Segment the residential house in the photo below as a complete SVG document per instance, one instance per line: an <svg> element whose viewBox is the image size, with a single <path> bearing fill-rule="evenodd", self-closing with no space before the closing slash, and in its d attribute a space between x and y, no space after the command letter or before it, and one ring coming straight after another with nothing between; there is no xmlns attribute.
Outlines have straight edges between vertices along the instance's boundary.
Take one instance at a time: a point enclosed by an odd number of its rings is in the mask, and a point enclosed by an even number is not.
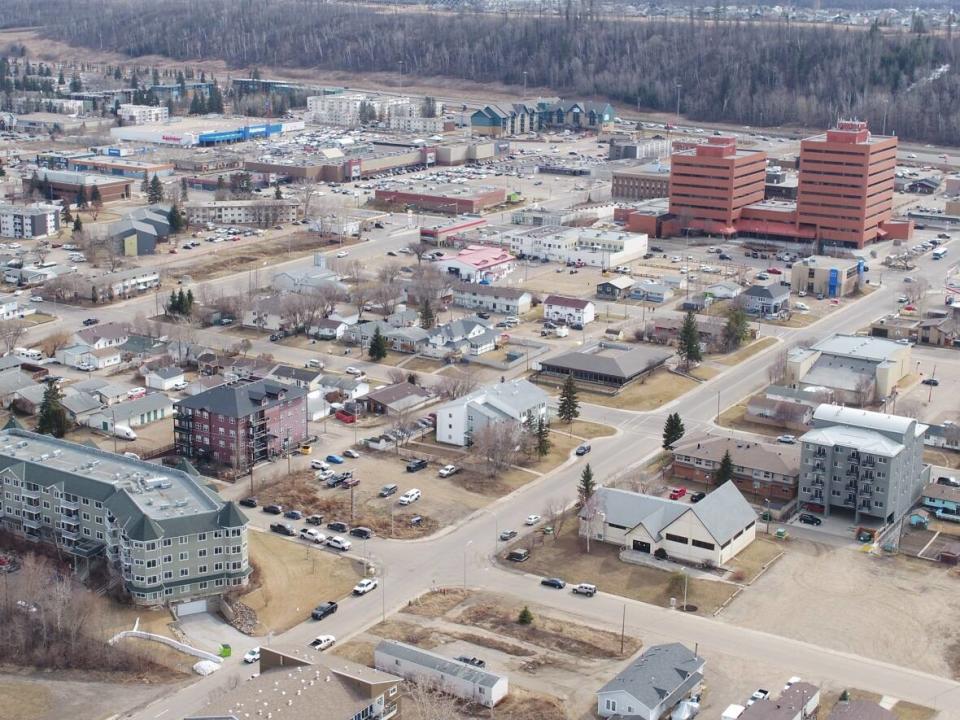
<svg viewBox="0 0 960 720"><path fill-rule="evenodd" d="M172 417L174 404L172 399L163 392L152 392L138 398L120 402L92 413L86 423L90 427L110 433L118 426L134 428Z"/></svg>
<svg viewBox="0 0 960 720"><path fill-rule="evenodd" d="M538 102L538 109L540 113L542 126L546 128L599 131L611 127L615 117L615 111L609 103L589 101L569 101L559 100L552 103L542 101Z"/></svg>
<svg viewBox="0 0 960 720"><path fill-rule="evenodd" d="M669 285L648 280L642 280L631 287L629 294L629 299L639 300L656 304L661 304L673 297L673 290Z"/></svg>
<svg viewBox="0 0 960 720"><path fill-rule="evenodd" d="M179 616L206 611L209 603L225 592L244 586L250 573L246 536L247 519L232 502L225 502L199 478L181 471L45 435L9 428L0 432L0 483L11 488L16 481L18 491L0 505L0 523L5 530L25 538L56 546L59 552L79 561L103 555L106 572L118 580L137 606L176 605Z"/></svg>
<svg viewBox="0 0 960 720"><path fill-rule="evenodd" d="M695 316L695 320L701 345L705 349L712 351L721 349L724 343L724 333L726 325L726 319L708 316ZM650 335L650 340L672 346L677 344L685 319L684 317L676 317L660 316L653 320Z"/></svg>
<svg viewBox="0 0 960 720"><path fill-rule="evenodd" d="M95 294L100 302L108 301L117 298L123 298L144 293L160 286L161 280L159 271L147 268L131 268L94 277L84 277L86 287L80 290L80 297L89 298Z"/></svg>
<svg viewBox="0 0 960 720"><path fill-rule="evenodd" d="M774 503L778 507L796 497L800 468L800 446L777 443L753 442L730 437L705 435L698 438L682 440L674 445L670 474L679 479L709 485L716 484L716 473L725 454L729 452L733 465L733 482L743 494Z"/></svg>
<svg viewBox="0 0 960 720"><path fill-rule="evenodd" d="M39 385L37 384L29 373L23 371L19 368L15 367L0 371L0 405L4 408L9 408L11 404L16 398L19 392L27 388Z"/></svg>
<svg viewBox="0 0 960 720"><path fill-rule="evenodd" d="M390 720L401 716L401 677L351 662L339 657L334 660L316 652L308 659L282 653L267 647L261 647L257 671L252 677L227 693L220 694L201 710L197 716L186 720L245 720L253 707L266 718L288 716L302 718L322 716L324 720Z"/></svg>
<svg viewBox="0 0 960 720"><path fill-rule="evenodd" d="M55 355L57 362L67 366L87 371L107 368L120 364L122 359L122 352L119 347L115 346L97 349L85 343L78 343L58 349Z"/></svg>
<svg viewBox="0 0 960 720"><path fill-rule="evenodd" d="M172 365L148 370L144 373L145 387L164 391L169 390L181 383L185 382L183 371L177 367Z"/></svg>
<svg viewBox="0 0 960 720"><path fill-rule="evenodd" d="M689 312L700 313L712 305L714 298L712 295L700 292L692 294L684 298L680 304L680 310L684 312Z"/></svg>
<svg viewBox="0 0 960 720"><path fill-rule="evenodd" d="M931 483L924 487L921 496L921 502L923 506L933 511L938 517L942 514L949 515L951 519L960 518L960 488L935 483Z"/></svg>
<svg viewBox="0 0 960 720"><path fill-rule="evenodd" d="M401 416L419 409L435 401L435 397L427 390L417 385L404 381L372 390L363 398L369 412L382 415Z"/></svg>
<svg viewBox="0 0 960 720"><path fill-rule="evenodd" d="M581 536L643 554L653 554L662 549L668 557L691 563L708 562L721 567L755 540L757 515L733 482L726 482L696 504L602 486L595 493L595 500L581 508L579 515Z"/></svg>
<svg viewBox="0 0 960 720"><path fill-rule="evenodd" d="M769 697L759 700L747 706L739 716L739 720L806 720L817 715L820 699L820 689L809 683L801 681L788 685L776 699Z"/></svg>
<svg viewBox="0 0 960 720"><path fill-rule="evenodd" d="M18 318L23 318L29 315L35 314L36 308L31 306L21 305L17 298L9 296L0 300L0 320L8 320Z"/></svg>
<svg viewBox="0 0 960 720"><path fill-rule="evenodd" d="M742 292L742 287L738 284L734 282L721 281L708 286L703 290L704 294L710 295L716 300L731 300L739 296Z"/></svg>
<svg viewBox="0 0 960 720"><path fill-rule="evenodd" d="M501 248L481 245L469 245L459 250L455 256L443 256L434 262L440 270L466 282L487 283L492 283L502 279L514 270L516 258Z"/></svg>
<svg viewBox="0 0 960 720"><path fill-rule="evenodd" d="M528 312L532 306L532 296L530 292L519 288L507 287L492 285L483 285L476 283L458 283L453 286L453 304L465 308L501 313L518 317Z"/></svg>
<svg viewBox="0 0 960 720"><path fill-rule="evenodd" d="M814 408L807 404L790 400L755 396L748 401L745 416L750 422L805 432L812 420Z"/></svg>
<svg viewBox="0 0 960 720"><path fill-rule="evenodd" d="M512 104L489 104L471 114L470 118L471 130L472 134L492 137L501 137L536 132L541 128L540 115L536 106L522 103Z"/></svg>
<svg viewBox="0 0 960 720"><path fill-rule="evenodd" d="M604 718L658 720L670 713L681 701L697 692L702 685L705 660L683 645L678 643L650 646L637 658L601 688L597 693L597 714Z"/></svg>
<svg viewBox="0 0 960 720"><path fill-rule="evenodd" d="M308 334L319 339L332 340L341 340L349 326L343 321L328 318L324 318L319 320L312 326L308 330Z"/></svg>
<svg viewBox="0 0 960 720"><path fill-rule="evenodd" d="M489 327L479 320L461 319L430 329L426 343L420 350L423 355L436 358L443 358L457 354L478 356L495 349L501 336L501 331Z"/></svg>
<svg viewBox="0 0 960 720"><path fill-rule="evenodd" d="M598 298L618 300L628 296L635 282L630 276L622 275L598 283L596 287L596 294Z"/></svg>
<svg viewBox="0 0 960 720"><path fill-rule="evenodd" d="M341 280L339 273L325 266L325 256L320 255L314 266L305 270L286 270L272 275L271 287L281 292L308 293L328 288L332 288L346 296L349 289Z"/></svg>
<svg viewBox="0 0 960 720"><path fill-rule="evenodd" d="M36 415L42 403L47 387L46 383L42 383L21 388L14 393L11 406L20 412L31 415Z"/></svg>
<svg viewBox="0 0 960 720"><path fill-rule="evenodd" d="M956 451L960 449L960 426L952 421L948 420L939 425L931 424L928 428L924 438L924 443L929 446L939 448L943 448Z"/></svg>
<svg viewBox="0 0 960 720"><path fill-rule="evenodd" d="M420 312L414 309L398 310L384 317L384 321L392 327L399 328L419 326L420 318Z"/></svg>
<svg viewBox="0 0 960 720"><path fill-rule="evenodd" d="M480 389L437 407L436 438L438 442L460 446L471 445L473 434L488 424L510 423L518 427L530 427L549 422L548 407L549 396L540 388L526 380L513 380Z"/></svg>
<svg viewBox="0 0 960 720"><path fill-rule="evenodd" d="M556 295L549 295L543 302L543 316L545 320L563 323L570 325L582 327L595 320L595 307L593 301Z"/></svg>
<svg viewBox="0 0 960 720"><path fill-rule="evenodd" d="M313 391L321 389L324 376L323 372L320 368L298 367L282 364L277 364L270 372L268 377L282 383L305 389L309 391Z"/></svg>
<svg viewBox="0 0 960 720"><path fill-rule="evenodd" d="M251 308L243 311L241 323L244 327L256 328L264 331L277 332L281 331L292 332L299 328L294 327L290 311L290 302L285 294L277 294L255 298Z"/></svg>
<svg viewBox="0 0 960 720"><path fill-rule="evenodd" d="M491 708L496 706L508 693L508 678L484 669L394 640L381 640L374 650L374 665L379 670L439 688L444 693L472 703Z"/></svg>
<svg viewBox="0 0 960 720"><path fill-rule="evenodd" d="M103 405L109 406L128 399L128 386L118 383L112 383L103 378L93 376L74 383L69 387L89 393L97 397Z"/></svg>
<svg viewBox="0 0 960 720"><path fill-rule="evenodd" d="M619 389L654 371L666 363L673 352L647 346L631 347L623 344L610 342L599 342L579 350L566 353L540 361L539 373L561 379L571 374L578 382Z"/></svg>
<svg viewBox="0 0 960 720"><path fill-rule="evenodd" d="M856 523L874 521L888 524L895 522L912 507L929 481L930 466L923 463L923 438L928 426L910 418L827 404L814 410L813 428L801 437L801 469L799 500L805 509L827 515L836 514L850 518Z"/></svg>
<svg viewBox="0 0 960 720"><path fill-rule="evenodd" d="M114 251L124 256L132 257L155 254L158 242L165 242L171 233L169 218L169 207L157 205L134 209L123 219L108 226L109 239L114 244Z"/></svg>
<svg viewBox="0 0 960 720"><path fill-rule="evenodd" d="M236 382L218 386L196 395L179 400L175 405L176 414L174 432L177 453L187 458L218 463L242 472L258 463L294 450L307 435L307 412L306 393L303 389L269 380Z"/></svg>
<svg viewBox="0 0 960 720"><path fill-rule="evenodd" d="M789 285L770 284L768 285L753 285L741 294L744 299L743 307L746 313L764 316L778 316L786 312L789 308L789 301L790 289Z"/></svg>
<svg viewBox="0 0 960 720"><path fill-rule="evenodd" d="M428 347L430 332L418 326L412 326L410 327L402 327L391 330L387 335L387 339L392 349L398 352L409 353L417 353L422 351Z"/></svg>
<svg viewBox="0 0 960 720"><path fill-rule="evenodd" d="M801 389L808 387L827 388L833 391L838 402L853 405L867 405L893 395L902 379L910 373L913 365L911 346L878 337L836 334L809 347L795 347L788 352L785 382Z"/></svg>
<svg viewBox="0 0 960 720"><path fill-rule="evenodd" d="M84 328L75 333L76 342L85 344L94 349L117 348L127 342L129 338L129 332L126 327L118 323L107 323Z"/></svg>
<svg viewBox="0 0 960 720"><path fill-rule="evenodd" d="M100 410L102 406L98 398L88 393L76 390L69 386L64 391L61 403L70 421L76 424L85 424L88 418L96 412Z"/></svg>

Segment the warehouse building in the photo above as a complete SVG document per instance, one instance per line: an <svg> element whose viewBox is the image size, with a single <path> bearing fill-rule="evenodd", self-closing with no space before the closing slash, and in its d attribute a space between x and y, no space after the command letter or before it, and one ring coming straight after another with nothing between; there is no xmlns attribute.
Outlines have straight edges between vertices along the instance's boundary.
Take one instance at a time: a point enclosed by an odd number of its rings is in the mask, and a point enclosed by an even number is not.
<svg viewBox="0 0 960 720"><path fill-rule="evenodd" d="M304 129L304 121L288 121L264 120L257 122L249 118L228 119L224 118L204 118L202 119L186 119L175 122L137 126L114 127L109 130L111 135L115 140L187 147L196 146L213 146L265 138L285 133Z"/></svg>
<svg viewBox="0 0 960 720"><path fill-rule="evenodd" d="M89 202L94 185L98 188L101 198L105 202L122 199L130 197L132 180L120 178L115 178L103 175L70 171L52 170L44 170L39 173L40 180L43 185L42 192L47 199L61 199L73 204L81 193ZM24 190L29 193L31 178L23 178Z"/></svg>
<svg viewBox="0 0 960 720"><path fill-rule="evenodd" d="M507 197L506 189L492 186L472 186L449 184L442 185L420 184L398 189L376 189L375 198L377 202L392 206L414 207L420 210L452 214L469 213L478 213L504 203Z"/></svg>
<svg viewBox="0 0 960 720"><path fill-rule="evenodd" d="M72 159L69 163L69 169L79 172L89 172L141 180L145 177L151 178L155 175L163 177L173 174L175 166L171 163L147 162L117 158L88 157Z"/></svg>
<svg viewBox="0 0 960 720"><path fill-rule="evenodd" d="M138 125L167 122L169 118L169 109L164 105L153 106L145 105L121 104L118 109L117 115L124 124L133 125Z"/></svg>
<svg viewBox="0 0 960 720"><path fill-rule="evenodd" d="M42 238L56 233L60 227L61 214L59 206L46 204L38 204L23 206L0 204L0 237L21 239Z"/></svg>

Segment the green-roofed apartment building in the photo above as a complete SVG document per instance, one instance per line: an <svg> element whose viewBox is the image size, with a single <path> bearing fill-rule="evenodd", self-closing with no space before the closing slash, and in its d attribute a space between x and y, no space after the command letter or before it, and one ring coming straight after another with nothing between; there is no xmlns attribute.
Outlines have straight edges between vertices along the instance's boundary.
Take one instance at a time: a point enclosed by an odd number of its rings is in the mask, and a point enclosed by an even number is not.
<svg viewBox="0 0 960 720"><path fill-rule="evenodd" d="M247 518L233 502L225 502L198 477L178 470L16 428L0 429L0 482L3 488L0 516L1 527L32 541L54 544L76 560L85 561L102 556L113 573L117 574L137 605L177 604L182 613L205 610L209 599L247 583L251 570L248 559Z"/></svg>

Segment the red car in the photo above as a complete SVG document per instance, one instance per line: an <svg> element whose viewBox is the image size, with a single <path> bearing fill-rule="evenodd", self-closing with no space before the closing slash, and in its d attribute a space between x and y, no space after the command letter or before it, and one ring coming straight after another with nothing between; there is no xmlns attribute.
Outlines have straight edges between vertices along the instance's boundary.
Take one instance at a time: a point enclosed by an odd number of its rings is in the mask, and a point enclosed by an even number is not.
<svg viewBox="0 0 960 720"><path fill-rule="evenodd" d="M671 490L669 496L670 500L678 500L686 495L687 491L685 487L681 486Z"/></svg>
<svg viewBox="0 0 960 720"><path fill-rule="evenodd" d="M782 271L778 268L774 267L771 267L766 270L767 273L775 275L781 275Z"/></svg>

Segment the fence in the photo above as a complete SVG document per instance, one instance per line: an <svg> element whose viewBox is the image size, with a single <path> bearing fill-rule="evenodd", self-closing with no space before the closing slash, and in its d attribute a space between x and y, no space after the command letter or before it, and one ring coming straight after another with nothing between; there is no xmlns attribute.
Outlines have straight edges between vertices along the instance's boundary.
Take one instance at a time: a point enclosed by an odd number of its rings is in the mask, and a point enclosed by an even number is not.
<svg viewBox="0 0 960 720"><path fill-rule="evenodd" d="M109 644L113 645L124 638L133 637L162 643L174 649L204 660L208 660L220 665L224 661L219 656L193 647L167 637L134 629L119 632L109 640Z"/></svg>

